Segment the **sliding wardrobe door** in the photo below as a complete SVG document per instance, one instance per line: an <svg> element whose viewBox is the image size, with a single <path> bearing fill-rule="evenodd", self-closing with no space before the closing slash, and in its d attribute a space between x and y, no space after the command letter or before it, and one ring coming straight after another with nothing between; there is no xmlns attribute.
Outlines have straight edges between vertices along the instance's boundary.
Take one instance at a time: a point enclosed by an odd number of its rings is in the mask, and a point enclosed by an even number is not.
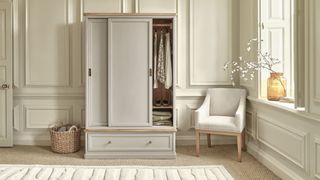
<svg viewBox="0 0 320 180"><path fill-rule="evenodd" d="M107 51L107 37L108 27L107 19L90 19L86 22L87 30L86 34L87 38L87 66L88 70L87 83L87 95L86 120L87 118L86 126L87 128L92 127L107 127L107 116L108 112L107 103Z"/></svg>
<svg viewBox="0 0 320 180"><path fill-rule="evenodd" d="M150 74L152 65L152 18L110 18L108 22L108 76L109 118L109 126L115 127L152 126L151 110L152 100L152 92L151 90L152 78Z"/></svg>

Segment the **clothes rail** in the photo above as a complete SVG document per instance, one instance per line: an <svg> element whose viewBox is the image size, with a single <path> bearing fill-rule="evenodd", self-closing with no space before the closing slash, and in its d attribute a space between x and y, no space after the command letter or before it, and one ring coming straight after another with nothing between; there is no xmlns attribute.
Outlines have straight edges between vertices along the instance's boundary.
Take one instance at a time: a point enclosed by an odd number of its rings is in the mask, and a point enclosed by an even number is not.
<svg viewBox="0 0 320 180"><path fill-rule="evenodd" d="M172 24L153 24L153 27L170 27L172 30Z"/></svg>

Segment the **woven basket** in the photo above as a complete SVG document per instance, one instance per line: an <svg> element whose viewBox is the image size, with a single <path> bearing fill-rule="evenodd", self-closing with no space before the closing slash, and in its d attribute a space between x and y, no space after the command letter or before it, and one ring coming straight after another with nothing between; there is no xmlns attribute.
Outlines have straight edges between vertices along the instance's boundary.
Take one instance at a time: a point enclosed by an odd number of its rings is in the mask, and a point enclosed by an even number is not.
<svg viewBox="0 0 320 180"><path fill-rule="evenodd" d="M68 130L70 131L58 132L56 127L50 129L51 143L51 147L53 152L65 154L67 153L71 153L76 152L80 150L80 142L81 130L75 126L73 126Z"/></svg>

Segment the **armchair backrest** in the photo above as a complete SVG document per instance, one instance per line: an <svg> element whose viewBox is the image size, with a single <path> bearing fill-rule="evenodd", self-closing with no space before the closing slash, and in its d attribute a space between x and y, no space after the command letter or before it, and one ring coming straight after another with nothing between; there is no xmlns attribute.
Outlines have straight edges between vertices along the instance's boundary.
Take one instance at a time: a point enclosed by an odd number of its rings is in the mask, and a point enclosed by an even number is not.
<svg viewBox="0 0 320 180"><path fill-rule="evenodd" d="M210 115L221 116L235 116L237 110L241 99L245 101L246 99L246 90L244 89L230 88L211 88L213 89L208 89L208 92L207 92L210 96Z"/></svg>

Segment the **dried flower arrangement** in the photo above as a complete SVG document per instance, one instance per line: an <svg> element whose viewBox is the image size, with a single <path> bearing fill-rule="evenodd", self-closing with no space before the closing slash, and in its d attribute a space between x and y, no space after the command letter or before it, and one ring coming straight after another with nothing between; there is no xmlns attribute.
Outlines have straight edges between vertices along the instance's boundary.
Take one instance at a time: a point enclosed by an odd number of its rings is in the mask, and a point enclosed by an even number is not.
<svg viewBox="0 0 320 180"><path fill-rule="evenodd" d="M266 52L262 52L261 48L261 44L263 40L251 39L247 44L247 48L246 50L248 54L252 53L256 53L256 58L252 59L245 59L240 56L238 62L236 61L230 61L226 62L224 66L224 70L227 71L229 70L230 74L230 79L233 85L234 86L235 86L235 82L234 82L236 74L239 73L240 78L244 80L245 81L249 80L253 80L256 72L262 69L265 69L275 73L276 71L273 69L275 65L280 63L279 59L275 58L272 57L270 53ZM256 48L257 46L257 48L256 52L251 52Z"/></svg>
<svg viewBox="0 0 320 180"><path fill-rule="evenodd" d="M268 100L272 100L277 101L286 97L286 80L282 77L283 73L275 72L274 66L280 63L279 59L275 58L268 52L262 52L261 47L262 40L255 39L251 39L247 44L246 52L248 53L248 57L250 57L250 54L253 53L255 54L254 58L250 59L251 58L245 59L239 56L239 61L230 61L224 64L224 70L230 72L230 76L229 76L233 86L235 86L235 77L239 74L240 78L245 81L249 80L253 80L257 71L264 69L270 71L270 77L268 80L268 94L267 96ZM256 49L256 51L253 50Z"/></svg>

